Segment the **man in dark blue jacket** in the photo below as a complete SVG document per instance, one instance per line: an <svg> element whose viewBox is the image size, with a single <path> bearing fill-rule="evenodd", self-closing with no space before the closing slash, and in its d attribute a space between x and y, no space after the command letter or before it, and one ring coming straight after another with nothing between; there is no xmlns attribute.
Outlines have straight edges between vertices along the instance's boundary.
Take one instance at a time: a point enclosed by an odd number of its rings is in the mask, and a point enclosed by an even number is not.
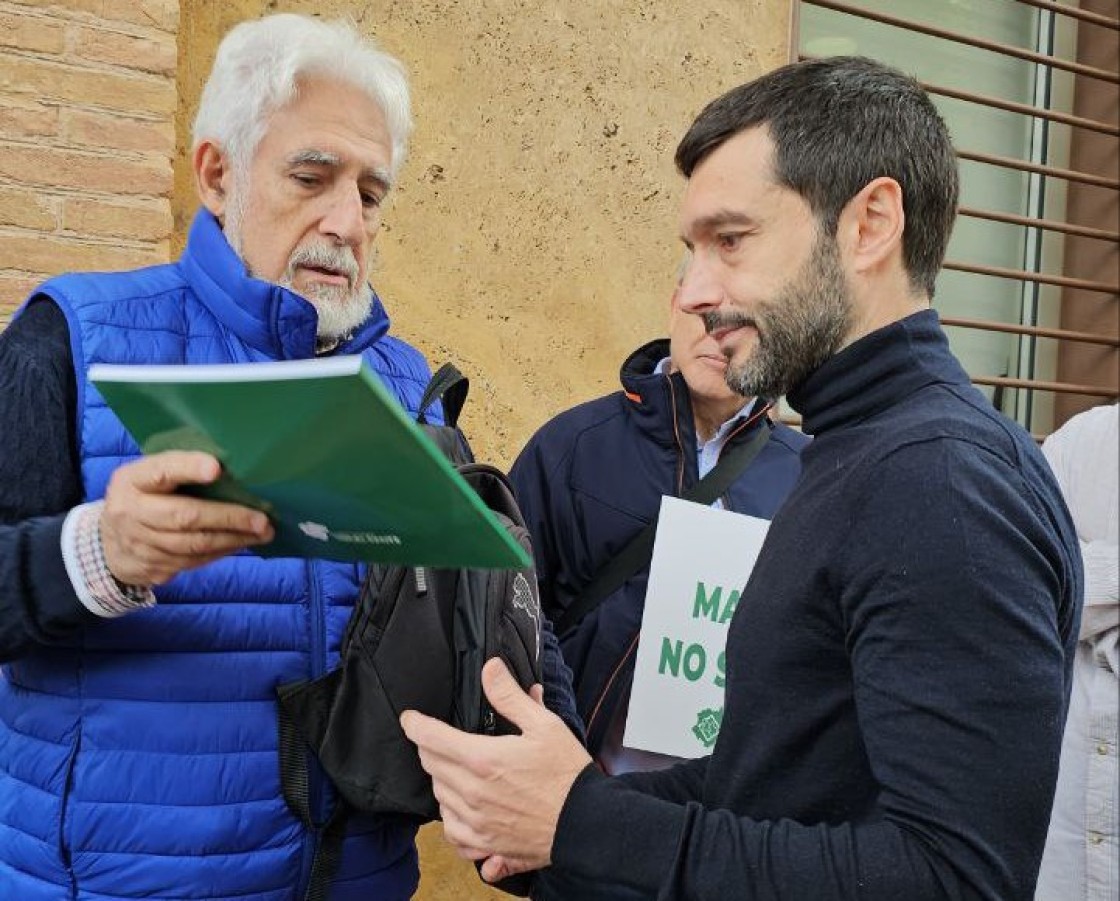
<svg viewBox="0 0 1120 901"><path fill-rule="evenodd" d="M656 517L662 496L680 497L711 470L726 450L753 440L764 429L770 439L714 505L769 520L792 489L800 470L798 454L810 438L770 418L770 403L733 392L726 383L727 360L699 316L681 311L675 291L671 302L669 339L650 342L633 353L621 367L621 390L560 413L533 436L515 462L510 476L532 537L543 608L554 623L564 622L565 614L611 560ZM667 766L676 758L621 747L649 573L648 555L629 577L560 637L565 660L572 670L578 708L588 730L588 748L608 773Z"/></svg>
<svg viewBox="0 0 1120 901"><path fill-rule="evenodd" d="M956 361L930 303L956 212L958 174L949 134L930 99L912 79L871 60L843 57L794 63L729 92L704 109L677 149L677 166L686 178L679 233L692 256L680 288L680 308L702 316L728 361L728 382L744 395L787 396L813 440L801 455L802 476L775 518L729 626L723 723L711 756L659 771L605 777L558 720L519 688L497 660L486 664L484 687L497 710L521 728L521 735L499 739L468 735L410 710L401 719L435 781L447 837L492 876L552 864L535 897L689 899L928 901L944 899L1027 901L1033 897L1055 785L1084 586L1077 535L1054 478L1030 435L995 411Z"/></svg>

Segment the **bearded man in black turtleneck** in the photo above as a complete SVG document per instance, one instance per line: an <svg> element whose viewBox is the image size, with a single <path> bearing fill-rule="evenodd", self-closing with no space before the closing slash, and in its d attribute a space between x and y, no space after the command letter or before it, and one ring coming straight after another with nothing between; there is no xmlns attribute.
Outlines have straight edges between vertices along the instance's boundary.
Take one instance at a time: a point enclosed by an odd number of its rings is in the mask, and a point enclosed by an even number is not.
<svg viewBox="0 0 1120 901"><path fill-rule="evenodd" d="M1029 434L991 408L956 361L930 304L955 214L958 186L955 156L944 123L916 81L868 59L837 58L792 64L728 93L704 109L678 148L676 162L687 179L679 230L691 256L678 293L681 310L701 316L728 360L728 383L745 396L787 396L815 440L802 452L802 476L773 523L728 631L725 711L712 756L660 771L607 778L592 765L560 721L538 706L493 662L485 676L490 700L523 734L499 739L465 735L410 711L402 719L435 782L448 838L492 876L548 865L534 897L698 899L1029 899L1033 896L1056 778L1082 596L1082 572L1076 534L1054 479Z"/></svg>

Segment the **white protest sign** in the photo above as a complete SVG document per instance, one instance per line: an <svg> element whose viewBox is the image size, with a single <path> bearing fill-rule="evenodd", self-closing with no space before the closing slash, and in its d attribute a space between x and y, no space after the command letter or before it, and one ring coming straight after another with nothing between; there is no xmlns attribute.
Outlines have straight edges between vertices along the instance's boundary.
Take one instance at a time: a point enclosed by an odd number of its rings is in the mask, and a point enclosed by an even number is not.
<svg viewBox="0 0 1120 901"><path fill-rule="evenodd" d="M728 626L768 530L769 521L670 497L663 497L655 540L623 746L688 758L699 757L711 752L722 718L726 668L724 654Z"/></svg>

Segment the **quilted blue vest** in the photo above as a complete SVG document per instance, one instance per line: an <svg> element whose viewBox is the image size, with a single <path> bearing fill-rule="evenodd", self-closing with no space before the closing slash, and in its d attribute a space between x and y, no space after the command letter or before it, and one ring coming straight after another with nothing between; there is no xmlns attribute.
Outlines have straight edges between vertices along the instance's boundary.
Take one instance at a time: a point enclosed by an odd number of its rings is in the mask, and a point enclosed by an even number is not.
<svg viewBox="0 0 1120 901"><path fill-rule="evenodd" d="M157 590L158 607L89 627L66 646L45 648L6 667L0 690L0 898L27 901L157 898L253 901L294 901L302 896L314 850L314 835L304 829L282 800L278 768L275 685L318 676L332 666L363 572L355 565L292 559L264 560L246 553L181 575ZM88 499L101 498L112 471L139 451L84 375L91 363L216 363L308 358L314 354L316 319L312 305L287 290L248 277L212 217L203 211L192 226L187 249L178 263L128 273L70 275L51 280L36 292L51 296L68 317L78 390L77 420L84 487ZM331 901L408 898L418 882L413 826L361 817L353 822ZM387 334L388 319L379 301L371 318L339 353L362 353L413 415L428 377L427 365L416 350ZM332 800L325 785L312 778L312 804L325 820Z"/></svg>

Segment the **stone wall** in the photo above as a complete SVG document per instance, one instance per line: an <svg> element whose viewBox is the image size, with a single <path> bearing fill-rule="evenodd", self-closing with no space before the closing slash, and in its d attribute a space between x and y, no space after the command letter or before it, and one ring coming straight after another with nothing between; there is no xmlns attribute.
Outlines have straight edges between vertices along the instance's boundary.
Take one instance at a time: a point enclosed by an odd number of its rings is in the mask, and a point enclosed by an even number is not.
<svg viewBox="0 0 1120 901"><path fill-rule="evenodd" d="M168 260L172 221L170 205L177 62L178 0L62 0L54 2L0 0L0 327L33 285L48 275L70 270L131 268Z"/></svg>

